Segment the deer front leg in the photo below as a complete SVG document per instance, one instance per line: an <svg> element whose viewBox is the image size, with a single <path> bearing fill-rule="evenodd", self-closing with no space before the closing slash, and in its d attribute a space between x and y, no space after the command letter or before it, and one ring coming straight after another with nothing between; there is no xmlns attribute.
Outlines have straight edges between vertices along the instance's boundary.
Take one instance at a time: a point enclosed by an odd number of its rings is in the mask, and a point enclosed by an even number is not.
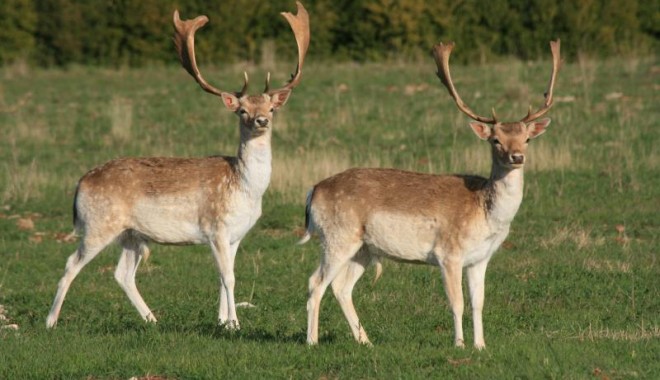
<svg viewBox="0 0 660 380"><path fill-rule="evenodd" d="M320 301L325 290L323 289L319 289L322 279L321 271L323 266L319 266L309 278L307 307L308 315L307 340L307 344L312 345L318 344L318 325Z"/></svg>
<svg viewBox="0 0 660 380"><path fill-rule="evenodd" d="M455 346L460 347L464 347L464 343L462 323L462 319L464 308L464 303L462 289L462 263L459 259L450 257L440 261L443 275L443 280L445 289L453 315L455 330Z"/></svg>
<svg viewBox="0 0 660 380"><path fill-rule="evenodd" d="M473 314L474 334L474 346L479 350L486 348L483 334L482 313L484 301L485 285L485 274L488 262L488 260L485 260L472 266L467 269L468 281Z"/></svg>
<svg viewBox="0 0 660 380"><path fill-rule="evenodd" d="M224 325L229 329L239 329L239 324L236 312L234 294L235 279L234 272L234 263L232 249L228 237L221 233L219 233L211 244L212 251L219 271L220 279L220 306L219 317L222 318L223 307L223 303L226 304L227 312L227 316L225 320L220 319L219 323ZM222 301L225 297L225 302Z"/></svg>
<svg viewBox="0 0 660 380"><path fill-rule="evenodd" d="M219 315L218 319L220 324L223 325L227 323L229 318L229 309L227 293L224 285L221 278L220 283L220 296ZM230 249L231 267L233 268L234 266L236 254L240 241L230 244Z"/></svg>

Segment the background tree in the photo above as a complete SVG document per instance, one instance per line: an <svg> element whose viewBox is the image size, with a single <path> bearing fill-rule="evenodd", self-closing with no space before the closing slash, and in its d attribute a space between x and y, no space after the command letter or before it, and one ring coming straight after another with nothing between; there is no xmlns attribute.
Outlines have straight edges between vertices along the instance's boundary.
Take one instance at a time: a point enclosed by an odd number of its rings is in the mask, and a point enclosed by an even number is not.
<svg viewBox="0 0 660 380"><path fill-rule="evenodd" d="M579 52L597 56L655 54L660 38L660 0L490 0L487 7L479 0L306 0L305 5L312 17L311 59L330 60L357 60L417 59L428 56L430 48L439 41L454 40L461 48L454 59L458 61L483 62L499 56L513 56L523 59L545 58L547 41L559 37L564 40L562 52L569 59ZM175 63L171 42L171 20L173 9L178 8L185 19L206 13L211 21L200 33L197 46L200 57L206 63L238 61L280 61L280 55L293 55L288 28L278 14L283 10L296 11L293 0L239 0L211 2L203 0L24 0L4 0L0 5L0 65L22 60L44 66L78 64L113 66L134 66Z"/></svg>
<svg viewBox="0 0 660 380"><path fill-rule="evenodd" d="M19 60L26 60L34 54L35 50L35 35L37 20L37 14L32 0L5 0L0 3L0 63L10 63Z"/></svg>

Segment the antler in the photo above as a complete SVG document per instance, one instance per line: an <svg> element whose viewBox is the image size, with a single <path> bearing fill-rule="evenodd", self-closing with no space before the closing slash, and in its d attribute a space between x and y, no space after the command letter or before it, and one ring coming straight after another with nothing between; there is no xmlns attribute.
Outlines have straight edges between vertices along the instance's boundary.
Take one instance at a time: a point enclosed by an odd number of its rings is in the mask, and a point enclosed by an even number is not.
<svg viewBox="0 0 660 380"><path fill-rule="evenodd" d="M268 90L269 84L269 76L266 82L266 92L270 95L283 90L292 89L298 85L301 79L303 63L307 52L310 40L309 17L308 13L302 4L297 0L297 16L289 12L281 12L282 16L288 21L294 33L298 48L298 62L296 70L291 76L291 78L285 86L275 90Z"/></svg>
<svg viewBox="0 0 660 380"><path fill-rule="evenodd" d="M455 101L459 109L474 120L489 124L493 124L497 123L494 108L492 111L493 117L489 118L478 115L467 106L462 100L458 94L452 82L449 69L449 57L454 46L453 42L446 44L441 43L435 46L433 51L436 64L438 69L437 74L441 81L448 90L450 95Z"/></svg>
<svg viewBox="0 0 660 380"><path fill-rule="evenodd" d="M204 15L199 16L191 20L181 20L177 9L173 15L173 20L175 29L175 33L173 38L178 55L182 65L187 72L194 78L203 90L217 96L221 96L222 92L226 92L211 86L202 76L197 66L195 57L194 44L194 36L195 32L209 21L208 17ZM246 92L248 84L248 80L247 73L245 73L245 80L243 88L238 92L233 92L237 97L241 97Z"/></svg>
<svg viewBox="0 0 660 380"><path fill-rule="evenodd" d="M544 105L539 110L532 114L532 106L530 105L527 115L520 121L526 123L537 119L547 113L553 104L553 90L557 74L558 73L561 61L560 56L560 40L558 39L555 41L551 41L550 43L553 59L553 67L549 83L546 92L544 93L545 101Z"/></svg>

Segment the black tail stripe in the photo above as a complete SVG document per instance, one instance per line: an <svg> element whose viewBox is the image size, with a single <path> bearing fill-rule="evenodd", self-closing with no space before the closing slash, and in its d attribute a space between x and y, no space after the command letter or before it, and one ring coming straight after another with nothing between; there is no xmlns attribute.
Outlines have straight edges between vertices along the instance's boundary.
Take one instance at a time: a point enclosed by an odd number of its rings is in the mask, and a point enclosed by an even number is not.
<svg viewBox="0 0 660 380"><path fill-rule="evenodd" d="M306 205L305 214L305 230L309 229L310 220L311 206L315 188L312 188L308 201Z"/></svg>
<svg viewBox="0 0 660 380"><path fill-rule="evenodd" d="M77 205L78 201L79 185L79 183L76 187L76 189L73 202L73 223L74 227L77 225L78 219Z"/></svg>

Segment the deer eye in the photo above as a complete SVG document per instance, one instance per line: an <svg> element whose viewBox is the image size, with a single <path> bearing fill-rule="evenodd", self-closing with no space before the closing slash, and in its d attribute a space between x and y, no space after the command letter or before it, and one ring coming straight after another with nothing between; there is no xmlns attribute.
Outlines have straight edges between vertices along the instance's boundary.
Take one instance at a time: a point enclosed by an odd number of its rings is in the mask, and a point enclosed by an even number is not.
<svg viewBox="0 0 660 380"><path fill-rule="evenodd" d="M528 138L525 143L527 143L525 144L529 143L530 139Z"/></svg>
<svg viewBox="0 0 660 380"><path fill-rule="evenodd" d="M246 115L248 112L244 109L240 109L239 112L239 114L244 115Z"/></svg>
<svg viewBox="0 0 660 380"><path fill-rule="evenodd" d="M499 145L501 144L499 140L497 138L493 138L492 140L493 144Z"/></svg>
<svg viewBox="0 0 660 380"><path fill-rule="evenodd" d="M274 107L271 107L270 112L271 113L275 112L274 111Z"/></svg>

